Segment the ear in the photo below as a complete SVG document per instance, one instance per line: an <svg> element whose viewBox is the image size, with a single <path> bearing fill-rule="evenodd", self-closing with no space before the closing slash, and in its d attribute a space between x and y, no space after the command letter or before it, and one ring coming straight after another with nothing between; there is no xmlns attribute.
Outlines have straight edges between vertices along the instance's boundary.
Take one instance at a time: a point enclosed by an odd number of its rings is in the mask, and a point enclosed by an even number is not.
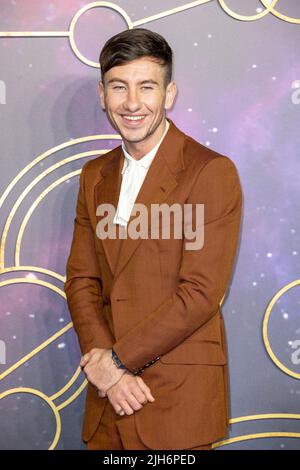
<svg viewBox="0 0 300 470"><path fill-rule="evenodd" d="M105 107L104 90L104 85L102 81L100 80L98 83L98 92L100 100L100 104L103 111L105 111Z"/></svg>
<svg viewBox="0 0 300 470"><path fill-rule="evenodd" d="M165 106L164 106L166 110L169 110L172 106L175 100L177 93L177 87L174 81L171 81L167 86L166 93Z"/></svg>

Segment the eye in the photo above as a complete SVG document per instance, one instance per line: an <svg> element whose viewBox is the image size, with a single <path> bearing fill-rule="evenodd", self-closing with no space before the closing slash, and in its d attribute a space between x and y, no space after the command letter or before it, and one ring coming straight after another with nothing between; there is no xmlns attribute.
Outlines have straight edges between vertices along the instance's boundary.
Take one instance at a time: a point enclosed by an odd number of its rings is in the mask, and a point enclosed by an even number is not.
<svg viewBox="0 0 300 470"><path fill-rule="evenodd" d="M122 86L114 86L113 89L123 89L126 87Z"/></svg>
<svg viewBox="0 0 300 470"><path fill-rule="evenodd" d="M142 88L144 89L151 90L154 88L150 86L143 86Z"/></svg>

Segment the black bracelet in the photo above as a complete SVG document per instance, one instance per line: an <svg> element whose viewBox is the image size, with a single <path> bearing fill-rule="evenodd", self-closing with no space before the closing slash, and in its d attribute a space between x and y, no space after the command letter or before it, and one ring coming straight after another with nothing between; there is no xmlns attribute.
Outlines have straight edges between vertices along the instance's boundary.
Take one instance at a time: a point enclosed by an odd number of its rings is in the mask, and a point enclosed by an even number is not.
<svg viewBox="0 0 300 470"><path fill-rule="evenodd" d="M136 375L140 373L143 373L145 368L149 367L150 366L156 362L156 361L160 359L160 356L157 356L156 358L150 361L144 365L144 366L133 371L133 374Z"/></svg>
<svg viewBox="0 0 300 470"><path fill-rule="evenodd" d="M117 368L121 369L125 369L127 368L123 365L115 351L112 348L112 359L115 364L117 367Z"/></svg>

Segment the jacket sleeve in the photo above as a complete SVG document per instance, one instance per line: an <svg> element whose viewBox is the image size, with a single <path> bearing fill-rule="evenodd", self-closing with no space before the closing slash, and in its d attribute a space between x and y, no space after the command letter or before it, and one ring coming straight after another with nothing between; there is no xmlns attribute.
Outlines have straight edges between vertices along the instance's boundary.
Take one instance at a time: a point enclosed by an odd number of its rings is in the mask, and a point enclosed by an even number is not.
<svg viewBox="0 0 300 470"><path fill-rule="evenodd" d="M193 222L195 218L195 203L204 203L204 243L201 249L193 250L185 248L185 242L190 240L183 239L183 249L177 289L159 307L127 333L116 341L113 348L122 362L129 370L136 371L180 344L186 338L203 325L218 311L219 304L227 289L235 257L239 234L242 206L242 193L238 174L234 164L228 157L223 156L214 158L204 165L196 178L186 203L192 204Z"/></svg>
<svg viewBox="0 0 300 470"><path fill-rule="evenodd" d="M77 333L82 354L89 352L93 348L111 348L114 341L114 339L102 312L103 306L101 279L100 269L97 260L94 236L86 206L85 195L85 173L88 162L83 166L80 176L80 186L77 200L76 215L74 222L74 230L70 253L67 261L66 276L66 281L64 285L68 305L75 331Z"/></svg>

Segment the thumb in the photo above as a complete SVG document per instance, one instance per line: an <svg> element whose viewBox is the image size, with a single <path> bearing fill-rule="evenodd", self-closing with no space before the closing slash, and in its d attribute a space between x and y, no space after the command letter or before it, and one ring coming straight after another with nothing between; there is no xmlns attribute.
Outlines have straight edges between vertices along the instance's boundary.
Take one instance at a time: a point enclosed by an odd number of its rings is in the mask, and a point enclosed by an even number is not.
<svg viewBox="0 0 300 470"><path fill-rule="evenodd" d="M90 353L85 354L81 359L80 362L80 366L83 367L87 364L90 358Z"/></svg>

